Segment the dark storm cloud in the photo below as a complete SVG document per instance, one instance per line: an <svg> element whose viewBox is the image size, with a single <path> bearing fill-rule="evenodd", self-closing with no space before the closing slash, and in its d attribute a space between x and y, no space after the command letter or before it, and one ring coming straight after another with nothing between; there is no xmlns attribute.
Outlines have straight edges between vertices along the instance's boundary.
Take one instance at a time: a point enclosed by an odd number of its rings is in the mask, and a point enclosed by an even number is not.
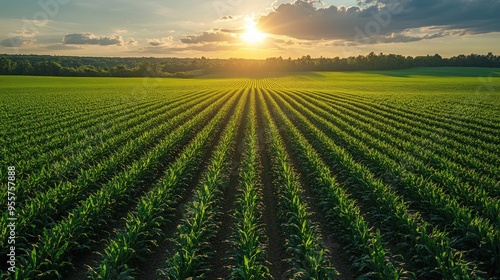
<svg viewBox="0 0 500 280"><path fill-rule="evenodd" d="M258 22L259 27L262 31L278 35L285 35L300 39L322 40L320 39L335 40L357 41L364 36L362 43L390 42L391 38L396 42L405 41L413 41L441 37L448 31L462 30L461 34L477 34L493 32L500 32L500 1L496 0L366 0L360 1L361 7L338 7L333 5L328 7L318 8L310 1L299 0L293 3L283 4L275 8L273 12L261 17ZM426 27L435 27L434 32L422 35L405 35L409 29L429 28ZM370 36L370 40L365 39Z"/></svg>
<svg viewBox="0 0 500 280"><path fill-rule="evenodd" d="M105 36L97 36L92 33L85 32L87 33L80 33L68 34L64 36L63 40L63 44L70 45L90 45L109 46L114 45L121 46L132 45L136 43L136 41L132 39L127 41L123 39L123 37L119 35Z"/></svg>
<svg viewBox="0 0 500 280"><path fill-rule="evenodd" d="M228 34L223 33L219 32L203 32L202 34L198 35L191 35L180 39L181 42L187 44L213 43L218 42L226 42L230 43L238 41L237 40L237 38Z"/></svg>

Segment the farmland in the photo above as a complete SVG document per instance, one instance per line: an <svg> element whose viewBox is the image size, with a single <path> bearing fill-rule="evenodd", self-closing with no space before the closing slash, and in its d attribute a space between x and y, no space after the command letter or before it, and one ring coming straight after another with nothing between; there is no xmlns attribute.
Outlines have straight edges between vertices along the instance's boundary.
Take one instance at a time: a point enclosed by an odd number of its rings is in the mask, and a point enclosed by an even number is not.
<svg viewBox="0 0 500 280"><path fill-rule="evenodd" d="M193 79L131 78L80 78L0 76L2 154L0 172L2 179L0 241L2 274L8 279L197 279L350 279L363 275L370 279L464 279L500 277L500 69L421 68L408 70L379 72L317 72L259 75L248 77L212 75ZM9 272L8 255L15 244L15 272ZM15 229L8 228L15 217Z"/></svg>

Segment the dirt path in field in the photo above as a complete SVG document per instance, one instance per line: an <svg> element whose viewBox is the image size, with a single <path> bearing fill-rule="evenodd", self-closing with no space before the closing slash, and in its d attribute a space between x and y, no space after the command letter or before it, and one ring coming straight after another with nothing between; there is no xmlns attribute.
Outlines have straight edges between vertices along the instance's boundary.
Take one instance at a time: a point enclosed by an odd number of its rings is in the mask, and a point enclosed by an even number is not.
<svg viewBox="0 0 500 280"><path fill-rule="evenodd" d="M229 181L224 191L223 196L218 205L222 205L221 209L220 226L219 230L213 242L214 255L210 262L211 271L207 275L207 279L227 279L229 275L227 266L231 263L227 258L231 256L231 250L232 248L229 242L230 236L233 232L235 219L233 217L235 210L235 204L237 189L239 182L239 167L244 151L244 144L245 138L244 131L248 121L249 103L249 94L245 95L247 96L241 97L246 99L242 119L238 128L235 153L232 158L231 169L229 175Z"/></svg>
<svg viewBox="0 0 500 280"><path fill-rule="evenodd" d="M323 212L319 205L320 205L320 201L311 189L315 187L307 179L308 174L301 171L298 159L290 145L290 141L287 140L287 136L285 132L285 128L280 125L280 122L276 122L279 118L274 111L270 111L272 116L278 126L278 130L285 143L285 149L290 158L292 165L297 173L299 174L300 182L303 188L303 197L308 206L310 218L314 224L318 226L322 237L323 244L329 252L328 257L333 266L333 267L341 274L334 278L340 280L355 279L357 275L352 267L348 255L344 254L346 251L346 245L341 243L334 233L333 229L330 228L325 218L321 213ZM272 106L267 100L268 107Z"/></svg>
<svg viewBox="0 0 500 280"><path fill-rule="evenodd" d="M282 262L286 254L284 248L284 240L282 236L277 214L277 196L271 175L271 168L270 157L267 148L267 143L265 137L265 128L262 108L258 105L256 109L257 115L257 129L260 157L263 169L262 170L263 197L262 199L264 207L263 212L263 220L265 232L268 239L268 244L267 253L270 264L269 268L271 274L275 280L285 279L286 265Z"/></svg>

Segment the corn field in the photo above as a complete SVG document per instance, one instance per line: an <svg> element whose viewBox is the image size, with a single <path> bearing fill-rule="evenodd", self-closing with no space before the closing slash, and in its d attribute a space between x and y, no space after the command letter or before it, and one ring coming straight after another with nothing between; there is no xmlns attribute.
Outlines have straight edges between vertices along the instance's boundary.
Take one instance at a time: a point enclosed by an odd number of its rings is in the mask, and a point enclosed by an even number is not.
<svg viewBox="0 0 500 280"><path fill-rule="evenodd" d="M392 77L383 77L384 83L373 86L359 76L352 92L331 73L328 79L298 74L293 76L252 78L168 79L141 85L141 79L36 78L44 82L8 83L0 90L4 117L2 121L1 212L1 266L3 279L385 279L492 279L500 277L500 92L473 93L474 79L462 79L466 89L455 93L457 80L452 78L411 78L418 86L411 88ZM15 272L7 270L11 231L9 216L15 214ZM15 206L8 209L7 177L15 174ZM5 80L30 78L1 77Z"/></svg>

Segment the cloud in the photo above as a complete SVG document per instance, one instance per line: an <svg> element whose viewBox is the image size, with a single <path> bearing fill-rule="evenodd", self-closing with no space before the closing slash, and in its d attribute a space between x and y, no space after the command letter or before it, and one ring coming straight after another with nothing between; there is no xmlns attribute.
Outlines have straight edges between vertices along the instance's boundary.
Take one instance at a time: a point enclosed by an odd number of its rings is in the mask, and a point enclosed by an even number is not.
<svg viewBox="0 0 500 280"><path fill-rule="evenodd" d="M125 41L125 45L128 46L136 46L138 45L138 41L133 38L129 38Z"/></svg>
<svg viewBox="0 0 500 280"><path fill-rule="evenodd" d="M174 39L172 36L168 36L170 37L160 38L147 39L148 44L154 47L159 47L168 46L172 44Z"/></svg>
<svg viewBox="0 0 500 280"><path fill-rule="evenodd" d="M288 3L280 5L272 12L259 18L258 23L258 28L264 32L279 35L284 35L300 39L312 40L331 39L346 39L354 37L353 28L358 22L357 18L362 9L355 7L349 7L351 8L331 6L327 8L315 8L314 3L303 1L297 1L294 3Z"/></svg>
<svg viewBox="0 0 500 280"><path fill-rule="evenodd" d="M72 50L81 49L82 47L70 45L66 45L61 43L56 43L58 44L54 44L45 46L45 49L52 50Z"/></svg>
<svg viewBox="0 0 500 280"><path fill-rule="evenodd" d="M271 38L270 40L276 44L281 45L285 45L289 46L297 44L297 42L295 42L289 39L289 40L278 39L276 38Z"/></svg>
<svg viewBox="0 0 500 280"><path fill-rule="evenodd" d="M447 30L443 30L438 32L430 33L414 34L411 30L405 32L397 33L393 33L389 35L381 36L375 36L373 39L374 42L379 43L396 43L413 42L422 40L440 38L450 36L461 36L465 34L465 32L461 30L453 30L449 31Z"/></svg>
<svg viewBox="0 0 500 280"><path fill-rule="evenodd" d="M143 53L154 54L177 54L198 52L202 53L209 52L214 52L219 53L222 51L235 51L234 47L229 45L223 45L215 43L207 43L209 44L194 45L172 46L167 46L151 47L151 46L139 49L139 51Z"/></svg>
<svg viewBox="0 0 500 280"><path fill-rule="evenodd" d="M233 43L238 42L238 38L234 36L225 33L217 32L204 32L200 35L190 35L180 39L181 42L185 44L192 44L209 43L224 42L229 43Z"/></svg>
<svg viewBox="0 0 500 280"><path fill-rule="evenodd" d="M119 34L123 34L128 33L128 30L124 29L115 29L114 32Z"/></svg>
<svg viewBox="0 0 500 280"><path fill-rule="evenodd" d="M14 33L9 37L1 41L0 40L0 45L6 47L21 47L34 44L37 41L34 37L35 33L22 29L24 30L19 30Z"/></svg>
<svg viewBox="0 0 500 280"><path fill-rule="evenodd" d="M239 34L244 32L244 29L240 28L232 29L224 28L222 29L216 29L214 30L219 31L224 33L228 33Z"/></svg>
<svg viewBox="0 0 500 280"><path fill-rule="evenodd" d="M494 0L360 0L361 7L338 7L333 5L325 7L315 7L316 1L297 0L293 3L282 4L266 15L262 16L258 19L258 26L262 31L277 35L283 35L299 39L312 40L341 40L357 42L361 39L362 43L393 42L430 39L442 36L489 33L500 31L500 1ZM417 29L423 30L428 27L434 27L445 31L460 30L462 32L434 33L427 36L412 36L404 35L408 30Z"/></svg>
<svg viewBox="0 0 500 280"><path fill-rule="evenodd" d="M224 17L220 18L220 20L231 20L235 18L232 16L222 16Z"/></svg>
<svg viewBox="0 0 500 280"><path fill-rule="evenodd" d="M1 45L5 47L21 47L26 45L30 45L37 41L36 40L36 39L31 37L13 36L15 37L10 37L5 39L0 42L0 46Z"/></svg>
<svg viewBox="0 0 500 280"><path fill-rule="evenodd" d="M137 41L132 38L126 40L120 35L116 34L109 36L97 36L92 33L87 32L83 33L78 33L68 34L64 36L63 40L63 44L68 45L90 45L109 46L113 45L120 46L137 45Z"/></svg>

